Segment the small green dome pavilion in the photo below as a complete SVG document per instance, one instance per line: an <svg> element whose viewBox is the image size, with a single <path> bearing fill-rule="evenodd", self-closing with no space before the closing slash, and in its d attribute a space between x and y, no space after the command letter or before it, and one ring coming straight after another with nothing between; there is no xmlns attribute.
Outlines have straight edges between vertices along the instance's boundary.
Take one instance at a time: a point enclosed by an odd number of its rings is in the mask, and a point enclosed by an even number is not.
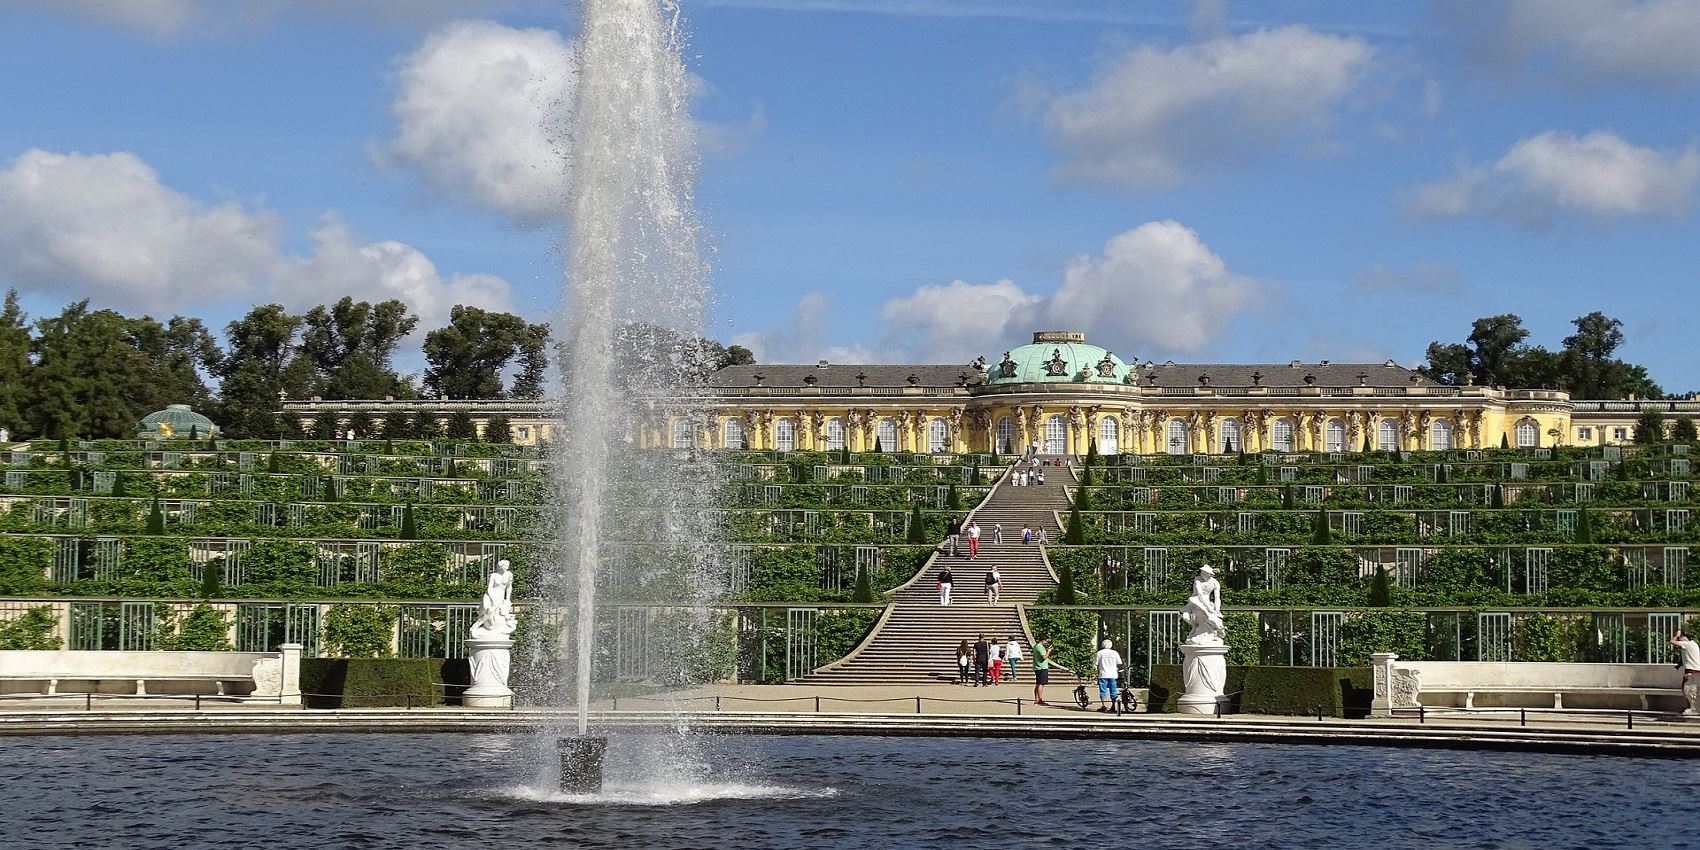
<svg viewBox="0 0 1700 850"><path fill-rule="evenodd" d="M216 435L222 430L209 418L193 410L187 404L172 404L161 410L145 416L140 422L138 428L139 436L166 439L172 438L181 439L193 435L204 438Z"/></svg>
<svg viewBox="0 0 1700 850"><path fill-rule="evenodd" d="M1131 368L1108 350L1086 342L1084 333L1075 331L1044 331L1034 333L1033 343L1012 349L987 367L985 384L990 385L1034 383L1081 383L1114 384L1125 383Z"/></svg>

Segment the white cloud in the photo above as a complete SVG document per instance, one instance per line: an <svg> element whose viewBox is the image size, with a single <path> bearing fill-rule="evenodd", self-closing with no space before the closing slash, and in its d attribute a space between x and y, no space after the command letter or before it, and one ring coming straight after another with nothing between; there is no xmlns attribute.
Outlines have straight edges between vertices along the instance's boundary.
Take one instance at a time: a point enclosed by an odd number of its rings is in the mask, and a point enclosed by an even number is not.
<svg viewBox="0 0 1700 850"><path fill-rule="evenodd" d="M1541 226L1564 214L1578 214L1602 220L1626 216L1682 214L1691 204L1700 181L1700 150L1695 147L1665 151L1634 145L1611 133L1598 131L1580 137L1551 130L1518 142L1493 164L1465 166L1456 178L1420 187L1409 203L1414 212L1437 217L1480 216L1504 218L1529 226Z"/></svg>
<svg viewBox="0 0 1700 850"><path fill-rule="evenodd" d="M1080 256L1068 264L1062 284L1051 300L1048 311L1052 325L1081 328L1100 337L1169 352L1193 352L1201 350L1218 335L1227 319L1251 304L1259 286L1253 279L1232 273L1223 260L1211 251L1193 230L1173 221L1149 222L1110 238L1099 256Z"/></svg>
<svg viewBox="0 0 1700 850"><path fill-rule="evenodd" d="M1451 297L1465 294L1468 290L1457 268L1449 264L1439 263L1421 263L1406 271L1393 268L1379 263L1356 277L1355 282L1360 289L1372 292L1400 292L1415 295L1439 297Z"/></svg>
<svg viewBox="0 0 1700 850"><path fill-rule="evenodd" d="M1468 2L1453 2L1444 17L1480 58L1497 65L1530 64L1534 70L1585 84L1603 81L1650 81L1683 86L1700 80L1700 0L1510 0L1500 3Z"/></svg>
<svg viewBox="0 0 1700 850"><path fill-rule="evenodd" d="M278 217L265 209L246 209L234 202L208 205L163 184L150 166L132 153L65 154L31 149L0 170L0 278L23 289L69 300L83 297L128 311L197 312L219 302L277 301L299 309L351 295L360 300L402 299L421 315L425 328L444 322L455 302L509 310L508 283L490 275L442 276L423 252L397 241L360 244L334 214L325 216L313 230L314 251L306 256L292 256L281 250Z"/></svg>
<svg viewBox="0 0 1700 850"><path fill-rule="evenodd" d="M1067 157L1059 172L1069 180L1137 188L1177 185L1199 172L1253 159L1301 130L1322 127L1360 83L1371 63L1375 50L1361 38L1326 35L1298 25L1165 49L1136 46L1103 69L1085 90L1048 97L1043 107L1042 124Z"/></svg>
<svg viewBox="0 0 1700 850"><path fill-rule="evenodd" d="M88 297L130 309L158 310L202 300L241 296L276 258L278 225L270 212L248 210L234 202L206 205L162 184L157 173L138 157L126 151L106 154L55 153L32 148L0 170L0 275L23 289Z"/></svg>
<svg viewBox="0 0 1700 850"><path fill-rule="evenodd" d="M958 280L945 285L928 285L918 288L913 294L886 302L880 313L891 329L887 342L914 357L931 362L965 362L985 352L987 346L1009 337L1011 332L1027 329L1043 315L1043 297L1024 292L1016 283L1006 279L990 284L973 284Z"/></svg>
<svg viewBox="0 0 1700 850"><path fill-rule="evenodd" d="M33 0L32 4L69 13L86 20L130 30L156 38L168 38L182 33L201 12L200 4L192 0Z"/></svg>
<svg viewBox="0 0 1700 850"><path fill-rule="evenodd" d="M808 363L823 359L839 364L880 362L874 351L865 347L831 345L826 342L829 332L830 297L824 292L809 292L802 296L794 313L782 328L740 333L733 336L731 344L744 346L752 351L758 363Z"/></svg>
<svg viewBox="0 0 1700 850"><path fill-rule="evenodd" d="M576 81L571 44L555 30L514 29L483 20L451 23L429 35L418 49L399 61L396 73L398 92L391 106L396 135L378 152L383 161L413 169L440 192L526 219L542 218L559 212L569 184L568 163L560 141L564 130L558 119L569 108Z"/></svg>

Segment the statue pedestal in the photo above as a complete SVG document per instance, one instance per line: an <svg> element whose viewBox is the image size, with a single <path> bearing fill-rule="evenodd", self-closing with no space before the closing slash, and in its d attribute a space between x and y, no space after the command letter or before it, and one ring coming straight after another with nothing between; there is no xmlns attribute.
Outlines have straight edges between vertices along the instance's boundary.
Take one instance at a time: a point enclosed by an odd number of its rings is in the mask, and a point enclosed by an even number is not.
<svg viewBox="0 0 1700 850"><path fill-rule="evenodd" d="M1176 700L1176 712L1183 714L1216 715L1217 698L1223 695L1226 676L1226 655L1230 649L1225 644L1205 645L1183 644L1180 648L1184 656L1183 671L1184 693Z"/></svg>
<svg viewBox="0 0 1700 850"><path fill-rule="evenodd" d="M511 708L513 693L508 686L512 640L504 638L484 639L469 639L465 643L471 668L472 686L462 694L462 706L481 708Z"/></svg>

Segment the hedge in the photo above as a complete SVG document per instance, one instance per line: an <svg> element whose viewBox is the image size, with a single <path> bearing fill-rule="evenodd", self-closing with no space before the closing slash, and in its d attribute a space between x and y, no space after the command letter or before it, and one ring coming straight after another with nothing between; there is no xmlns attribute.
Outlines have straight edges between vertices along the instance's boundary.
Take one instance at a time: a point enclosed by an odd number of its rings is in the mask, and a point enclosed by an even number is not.
<svg viewBox="0 0 1700 850"><path fill-rule="evenodd" d="M341 708L444 705L446 694L458 698L458 693L471 685L468 663L461 659L364 659L304 658L301 662L300 681L305 705L309 708Z"/></svg>
<svg viewBox="0 0 1700 850"><path fill-rule="evenodd" d="M1315 715L1319 706L1326 717L1365 717L1374 694L1370 668L1326 668L1229 665L1227 669L1225 691L1233 698L1230 710L1242 713L1296 716ZM1176 699L1184 690L1180 665L1156 665L1152 671L1147 711L1174 712Z"/></svg>

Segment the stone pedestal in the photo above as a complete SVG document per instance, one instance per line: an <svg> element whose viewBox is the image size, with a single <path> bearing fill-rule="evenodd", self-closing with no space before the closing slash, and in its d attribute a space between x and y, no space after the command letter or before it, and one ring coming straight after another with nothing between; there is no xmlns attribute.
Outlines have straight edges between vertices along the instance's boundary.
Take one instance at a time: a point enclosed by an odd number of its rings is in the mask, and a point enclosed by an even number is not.
<svg viewBox="0 0 1700 850"><path fill-rule="evenodd" d="M1188 643L1180 647L1184 657L1183 668L1184 693L1176 700L1176 712L1183 714L1216 715L1217 698L1223 695L1226 677L1226 655L1230 649L1225 645L1197 645Z"/></svg>
<svg viewBox="0 0 1700 850"><path fill-rule="evenodd" d="M1372 674L1373 694L1371 706L1371 716L1386 717L1392 716L1395 705L1392 677L1392 665L1399 657L1395 652L1372 653Z"/></svg>
<svg viewBox="0 0 1700 850"><path fill-rule="evenodd" d="M508 708L512 706L513 693L508 686L512 640L504 638L490 639L469 639L465 641L472 675L472 687L463 693L462 704L466 707L491 708Z"/></svg>

